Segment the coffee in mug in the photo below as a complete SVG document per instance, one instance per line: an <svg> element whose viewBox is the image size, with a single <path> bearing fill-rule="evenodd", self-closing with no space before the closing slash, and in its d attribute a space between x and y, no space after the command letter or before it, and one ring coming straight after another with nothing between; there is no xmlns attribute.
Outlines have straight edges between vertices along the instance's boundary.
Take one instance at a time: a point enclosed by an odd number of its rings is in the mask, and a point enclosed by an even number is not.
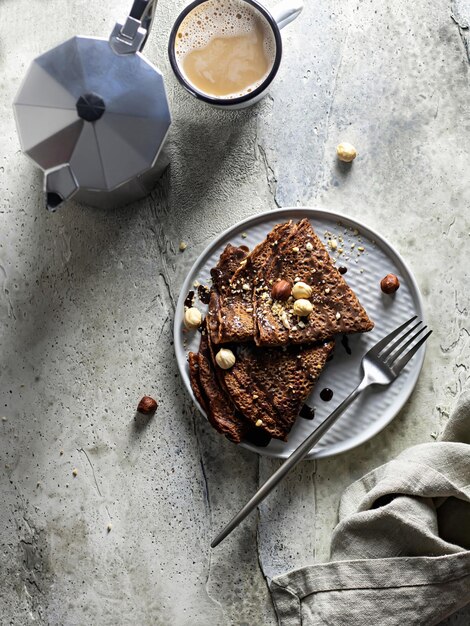
<svg viewBox="0 0 470 626"><path fill-rule="evenodd" d="M244 97L256 90L264 83L272 70L275 62L277 45L273 29L268 20L257 8L243 0L205 0L188 13L178 27L174 41L175 59L179 69L185 80L201 93L215 99L235 99Z"/></svg>

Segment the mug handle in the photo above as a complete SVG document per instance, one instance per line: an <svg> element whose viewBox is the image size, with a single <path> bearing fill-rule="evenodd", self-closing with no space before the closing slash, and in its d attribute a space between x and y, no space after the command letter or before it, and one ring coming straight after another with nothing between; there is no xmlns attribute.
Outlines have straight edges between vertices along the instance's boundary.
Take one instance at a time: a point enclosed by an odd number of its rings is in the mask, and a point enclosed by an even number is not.
<svg viewBox="0 0 470 626"><path fill-rule="evenodd" d="M304 4L302 0L283 0L270 11L280 30L282 29L297 18L303 10Z"/></svg>

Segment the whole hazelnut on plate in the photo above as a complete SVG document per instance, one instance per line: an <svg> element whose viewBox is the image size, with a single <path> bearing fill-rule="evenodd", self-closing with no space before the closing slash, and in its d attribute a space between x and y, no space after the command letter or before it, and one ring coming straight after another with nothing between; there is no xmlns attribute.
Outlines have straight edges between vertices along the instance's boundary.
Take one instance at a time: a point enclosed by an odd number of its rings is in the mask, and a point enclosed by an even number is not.
<svg viewBox="0 0 470 626"><path fill-rule="evenodd" d="M398 289L400 285L398 277L395 275L390 273L385 276L381 281L380 285L383 292L387 294L391 294L395 293Z"/></svg>
<svg viewBox="0 0 470 626"><path fill-rule="evenodd" d="M299 299L295 301L293 307L293 311L295 315L302 317L306 317L310 315L313 311L313 307L312 303L308 300L304 299Z"/></svg>
<svg viewBox="0 0 470 626"><path fill-rule="evenodd" d="M357 154L356 150L352 144L345 142L338 144L336 149L337 155L339 160L345 162L352 162L356 158Z"/></svg>
<svg viewBox="0 0 470 626"><path fill-rule="evenodd" d="M152 415L158 409L158 404L156 400L149 396L144 396L140 401L137 408L138 412L145 415Z"/></svg>
<svg viewBox="0 0 470 626"><path fill-rule="evenodd" d="M312 293L312 289L309 285L304 282L297 282L294 286L292 290L292 295L296 300L301 299L307 299L311 297Z"/></svg>
<svg viewBox="0 0 470 626"><path fill-rule="evenodd" d="M220 349L215 358L218 366L222 369L226 370L231 369L234 365L236 361L235 355L233 353L230 349Z"/></svg>
<svg viewBox="0 0 470 626"><path fill-rule="evenodd" d="M291 295L292 289L292 283L286 280L278 280L273 286L271 291L271 295L274 300L287 301Z"/></svg>
<svg viewBox="0 0 470 626"><path fill-rule="evenodd" d="M189 330L196 329L201 325L202 321L202 315L200 311L195 307L191 307L186 310L184 317L184 326Z"/></svg>

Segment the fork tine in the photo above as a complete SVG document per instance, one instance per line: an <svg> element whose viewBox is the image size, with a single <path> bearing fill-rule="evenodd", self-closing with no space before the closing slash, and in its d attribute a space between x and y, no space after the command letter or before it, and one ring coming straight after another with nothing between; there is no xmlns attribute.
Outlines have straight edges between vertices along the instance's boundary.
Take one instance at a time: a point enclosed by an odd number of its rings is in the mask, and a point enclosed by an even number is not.
<svg viewBox="0 0 470 626"><path fill-rule="evenodd" d="M401 332L411 323L416 319L417 319L417 315L416 315L410 319L399 327L393 331L388 335L382 339L369 350L369 354L376 355L376 356L380 353L383 348L387 346L389 342L393 339Z"/></svg>
<svg viewBox="0 0 470 626"><path fill-rule="evenodd" d="M399 374L406 365L411 358L416 354L419 349L425 342L432 333L434 331L430 330L403 356L397 361L392 366L395 373Z"/></svg>
<svg viewBox="0 0 470 626"><path fill-rule="evenodd" d="M388 351L389 357L384 359L384 356L386 355L380 355L380 359L383 359L387 365L391 366L404 351L417 339L422 332L426 330L427 326L423 326L407 341L401 346L399 341L396 342L397 347L399 344L399 349L394 352L392 350Z"/></svg>
<svg viewBox="0 0 470 626"><path fill-rule="evenodd" d="M397 340L390 344L384 351L380 353L381 360L385 361L388 356L401 344L403 340L407 337L422 324L421 320L416 324L404 334L397 338Z"/></svg>

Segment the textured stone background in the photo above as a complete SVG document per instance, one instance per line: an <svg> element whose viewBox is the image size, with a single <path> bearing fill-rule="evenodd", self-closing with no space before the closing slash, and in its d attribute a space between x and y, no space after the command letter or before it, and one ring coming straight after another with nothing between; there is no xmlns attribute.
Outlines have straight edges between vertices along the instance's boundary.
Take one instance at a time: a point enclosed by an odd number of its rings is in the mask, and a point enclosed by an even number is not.
<svg viewBox="0 0 470 626"><path fill-rule="evenodd" d="M360 475L441 429L459 392L469 378L468 283L470 217L469 144L469 1L308 0L303 17L285 31L285 55L279 77L268 98L251 110L227 114L197 103L176 84L166 58L166 43L170 27L184 1L160 0L156 25L145 53L165 72L175 122L169 139L172 167L152 198L124 210L106 212L72 205L52 216L43 210L42 177L20 152L10 104L32 58L76 33L107 37L116 19L125 15L131 0L0 0L0 382L0 544L0 624L19 626L30 624L77 625L273 625L276 621L265 579L289 568L326 558L341 491ZM191 263L215 235L242 218L278 206L308 205L333 209L362 220L388 238L408 260L423 291L430 324L435 330L417 389L402 413L383 433L348 455L300 466L270 500L216 551L209 551L209 540L278 464L231 445L213 432L191 406L179 380L170 344L173 309L182 280ZM135 428L135 404L144 392L159 397L159 412L146 428ZM349 174L338 168L333 151L340 139L355 143L360 154ZM469 609L447 623L469 624ZM183 255L177 250L180 239L190 243Z"/></svg>

